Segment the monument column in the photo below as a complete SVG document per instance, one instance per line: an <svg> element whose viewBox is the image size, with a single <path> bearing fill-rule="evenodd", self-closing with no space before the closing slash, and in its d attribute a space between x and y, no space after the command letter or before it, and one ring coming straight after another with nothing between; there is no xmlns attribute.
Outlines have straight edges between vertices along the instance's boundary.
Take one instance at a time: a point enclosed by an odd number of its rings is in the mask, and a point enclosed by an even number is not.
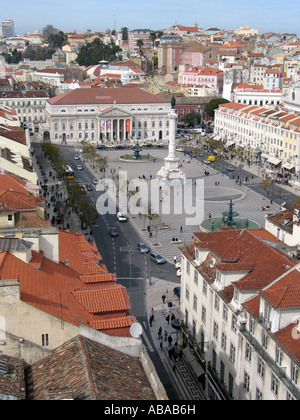
<svg viewBox="0 0 300 420"><path fill-rule="evenodd" d="M157 178L165 182L166 182L172 179L178 179L184 181L186 180L185 174L179 167L179 163L180 159L176 155L176 131L177 113L173 107L169 115L170 120L169 129L169 149L168 156L164 159L165 163L164 165L157 174Z"/></svg>

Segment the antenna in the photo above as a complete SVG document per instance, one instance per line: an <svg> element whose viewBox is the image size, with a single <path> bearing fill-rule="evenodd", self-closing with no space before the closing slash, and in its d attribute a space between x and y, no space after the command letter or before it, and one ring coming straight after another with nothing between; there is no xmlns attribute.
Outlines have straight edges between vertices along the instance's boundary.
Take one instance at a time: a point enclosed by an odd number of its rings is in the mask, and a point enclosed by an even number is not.
<svg viewBox="0 0 300 420"><path fill-rule="evenodd" d="M142 326L138 323L133 323L130 328L130 332L131 336L135 338L139 338L143 331Z"/></svg>

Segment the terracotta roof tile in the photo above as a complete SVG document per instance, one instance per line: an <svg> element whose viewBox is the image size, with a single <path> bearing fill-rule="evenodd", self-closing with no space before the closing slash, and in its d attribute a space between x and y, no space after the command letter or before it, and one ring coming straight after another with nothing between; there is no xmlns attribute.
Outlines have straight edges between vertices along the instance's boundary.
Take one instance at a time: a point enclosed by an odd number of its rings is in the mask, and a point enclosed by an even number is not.
<svg viewBox="0 0 300 420"><path fill-rule="evenodd" d="M52 105L74 105L78 104L103 105L116 103L119 104L128 104L161 103L169 103L155 95L153 95L139 88L130 89L122 88L93 88L89 89L76 89L50 99L47 101Z"/></svg>
<svg viewBox="0 0 300 420"><path fill-rule="evenodd" d="M130 304L127 295L125 287L120 285L115 284L109 287L103 286L82 288L76 291L73 291L72 294L75 298L89 313L96 314L115 312L125 312L130 308Z"/></svg>

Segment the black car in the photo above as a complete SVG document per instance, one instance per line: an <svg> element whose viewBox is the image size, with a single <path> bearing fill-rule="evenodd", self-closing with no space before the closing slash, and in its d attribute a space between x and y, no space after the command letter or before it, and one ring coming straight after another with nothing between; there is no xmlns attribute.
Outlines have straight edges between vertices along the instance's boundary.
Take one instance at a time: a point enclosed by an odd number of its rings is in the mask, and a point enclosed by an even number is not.
<svg viewBox="0 0 300 420"><path fill-rule="evenodd" d="M106 146L104 145L98 145L96 148L96 149L101 150L102 150L106 149Z"/></svg>
<svg viewBox="0 0 300 420"><path fill-rule="evenodd" d="M86 187L87 191L93 191L94 189L94 187L90 184L86 184Z"/></svg>
<svg viewBox="0 0 300 420"><path fill-rule="evenodd" d="M109 231L111 237L117 237L119 234L118 230L114 227L111 227Z"/></svg>

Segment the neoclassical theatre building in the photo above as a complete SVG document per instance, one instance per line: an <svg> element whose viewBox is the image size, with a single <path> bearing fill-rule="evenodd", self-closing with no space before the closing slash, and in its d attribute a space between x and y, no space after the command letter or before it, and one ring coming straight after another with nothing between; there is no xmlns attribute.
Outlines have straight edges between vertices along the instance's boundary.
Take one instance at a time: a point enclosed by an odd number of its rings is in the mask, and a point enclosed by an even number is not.
<svg viewBox="0 0 300 420"><path fill-rule="evenodd" d="M83 140L97 144L135 143L137 140L149 142L168 142L169 136L169 114L171 110L171 104L166 101L139 88L84 88L74 90L52 98L46 101L46 122L40 124L40 134L44 140L49 139L55 143L79 143Z"/></svg>

